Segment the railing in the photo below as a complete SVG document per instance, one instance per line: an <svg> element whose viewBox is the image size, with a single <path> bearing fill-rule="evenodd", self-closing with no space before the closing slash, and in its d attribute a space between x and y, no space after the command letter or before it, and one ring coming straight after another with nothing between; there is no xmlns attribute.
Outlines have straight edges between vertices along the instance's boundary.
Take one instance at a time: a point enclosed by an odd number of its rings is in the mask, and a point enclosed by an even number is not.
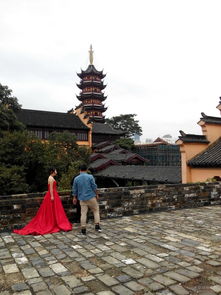
<svg viewBox="0 0 221 295"><path fill-rule="evenodd" d="M100 201L100 211L102 219L107 218L119 217L128 215L146 213L169 210L188 208L221 204L221 182L214 183L203 183L187 184L165 185L157 185L133 187L125 187L105 188L99 189ZM30 194L24 194L4 196L0 196L0 231L10 231L14 228L18 228L25 225L36 213L43 199L45 193L34 193ZM70 221L73 221L74 214L74 210L69 191L59 192L65 210Z"/></svg>

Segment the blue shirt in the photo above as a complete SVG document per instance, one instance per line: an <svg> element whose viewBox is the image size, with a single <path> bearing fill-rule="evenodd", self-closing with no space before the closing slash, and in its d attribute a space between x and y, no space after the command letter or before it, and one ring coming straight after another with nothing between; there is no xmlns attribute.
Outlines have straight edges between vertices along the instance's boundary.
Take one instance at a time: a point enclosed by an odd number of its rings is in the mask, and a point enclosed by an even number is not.
<svg viewBox="0 0 221 295"><path fill-rule="evenodd" d="M97 186L96 184L93 176L85 172L81 172L74 180L74 182L72 188L72 195L77 197L79 200L84 201L88 200L96 196L96 192Z"/></svg>

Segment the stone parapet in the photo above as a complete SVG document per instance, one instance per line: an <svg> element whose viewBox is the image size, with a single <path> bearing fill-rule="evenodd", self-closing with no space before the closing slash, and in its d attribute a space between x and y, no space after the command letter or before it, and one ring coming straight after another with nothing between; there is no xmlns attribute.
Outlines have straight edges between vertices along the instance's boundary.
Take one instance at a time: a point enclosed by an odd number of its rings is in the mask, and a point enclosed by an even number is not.
<svg viewBox="0 0 221 295"><path fill-rule="evenodd" d="M102 219L152 212L198 207L212 205L221 205L221 183L219 182L213 183L202 183L169 185L157 185L133 187L123 187L105 188L99 189L100 214ZM27 224L36 213L45 194L46 193L32 193L30 194L24 194L0 196L0 231L10 231L14 228L19 228ZM58 193L60 196L67 215L70 221L73 221L73 216L74 210L71 197L70 196L70 191L63 191ZM88 217L91 218L91 213Z"/></svg>

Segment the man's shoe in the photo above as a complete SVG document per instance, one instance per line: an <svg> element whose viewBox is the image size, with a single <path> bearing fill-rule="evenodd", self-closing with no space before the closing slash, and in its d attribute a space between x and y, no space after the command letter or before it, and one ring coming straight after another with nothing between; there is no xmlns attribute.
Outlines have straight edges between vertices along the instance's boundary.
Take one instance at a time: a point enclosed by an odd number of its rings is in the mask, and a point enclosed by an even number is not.
<svg viewBox="0 0 221 295"><path fill-rule="evenodd" d="M86 228L82 228L81 230L81 234L84 235L86 235Z"/></svg>
<svg viewBox="0 0 221 295"><path fill-rule="evenodd" d="M102 231L99 224L96 224L95 227L95 231L100 232Z"/></svg>

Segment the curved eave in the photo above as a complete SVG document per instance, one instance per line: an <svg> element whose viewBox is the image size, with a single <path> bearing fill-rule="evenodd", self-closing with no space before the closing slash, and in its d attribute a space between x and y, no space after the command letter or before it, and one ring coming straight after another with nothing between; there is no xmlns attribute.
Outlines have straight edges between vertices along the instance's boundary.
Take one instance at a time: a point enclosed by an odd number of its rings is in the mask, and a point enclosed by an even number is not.
<svg viewBox="0 0 221 295"><path fill-rule="evenodd" d="M104 123L105 121L105 117L95 116L91 117L90 118L90 122L95 122Z"/></svg>
<svg viewBox="0 0 221 295"><path fill-rule="evenodd" d="M81 73L77 73L77 75L81 78L82 78L88 75L94 75L99 76L102 80L106 75L107 74L103 74L103 69L102 71L98 71L95 67L94 65L89 65L87 69L84 71L85 70L81 70Z"/></svg>
<svg viewBox="0 0 221 295"><path fill-rule="evenodd" d="M102 90L106 88L106 85L103 84L103 82L87 81L89 82L83 81L85 82L79 83L81 84L76 84L78 88L83 89L87 87L96 87Z"/></svg>
<svg viewBox="0 0 221 295"><path fill-rule="evenodd" d="M92 105L84 105L83 107L85 111L90 110L99 110L99 111L104 112L108 109L102 106L100 106L96 105L98 106Z"/></svg>
<svg viewBox="0 0 221 295"><path fill-rule="evenodd" d="M100 99L98 100L102 101L106 100L107 96L103 96L105 95L102 93L101 94L95 93L91 93L90 91L90 93L77 95L76 97L81 101L85 100L86 99Z"/></svg>
<svg viewBox="0 0 221 295"><path fill-rule="evenodd" d="M106 76L106 74L102 74L88 73L77 73L78 77L82 79L85 77L87 77L89 75L93 75L97 76L101 79L104 79Z"/></svg>

